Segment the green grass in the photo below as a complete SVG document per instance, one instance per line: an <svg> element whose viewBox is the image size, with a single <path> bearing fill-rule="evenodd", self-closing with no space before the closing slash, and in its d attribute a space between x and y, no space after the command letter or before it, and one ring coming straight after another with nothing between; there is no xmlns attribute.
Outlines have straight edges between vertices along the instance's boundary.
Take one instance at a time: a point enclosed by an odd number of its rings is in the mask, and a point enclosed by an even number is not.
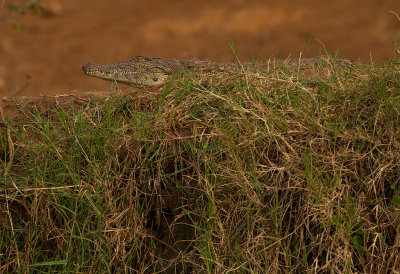
<svg viewBox="0 0 400 274"><path fill-rule="evenodd" d="M342 69L330 58L330 68L317 68L309 74L279 65L262 76L242 71L230 74L212 75L184 74L162 88L106 98L86 96L41 97L36 100L17 99L8 101L8 108L14 108L17 114L10 118L5 111L0 126L0 272L211 272L348 272L375 273L400 271L399 239L400 235L400 68L398 60L389 61L382 66L372 65Z"/></svg>

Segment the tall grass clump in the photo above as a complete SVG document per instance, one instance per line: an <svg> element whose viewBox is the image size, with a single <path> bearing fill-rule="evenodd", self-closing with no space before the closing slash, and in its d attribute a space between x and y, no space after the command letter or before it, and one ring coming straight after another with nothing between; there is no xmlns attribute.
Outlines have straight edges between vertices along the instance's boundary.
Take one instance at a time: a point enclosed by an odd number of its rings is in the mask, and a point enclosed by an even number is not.
<svg viewBox="0 0 400 274"><path fill-rule="evenodd" d="M160 89L136 91L127 95L100 97L79 95L50 97L3 99L0 129L0 272L197 272L221 273L226 272L298 272L383 273L400 271L400 65L398 60L389 61L383 65L368 65L338 66L333 58L327 58L326 66L305 70L291 68L271 62L270 69L261 74L250 73L239 68L237 72L216 75L186 74Z"/></svg>

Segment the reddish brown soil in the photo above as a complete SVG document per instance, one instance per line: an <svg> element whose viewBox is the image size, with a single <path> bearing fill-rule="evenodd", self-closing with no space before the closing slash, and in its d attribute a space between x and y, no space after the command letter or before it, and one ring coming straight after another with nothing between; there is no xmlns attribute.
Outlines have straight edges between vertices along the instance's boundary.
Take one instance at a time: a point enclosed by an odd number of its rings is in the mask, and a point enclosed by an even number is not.
<svg viewBox="0 0 400 274"><path fill-rule="evenodd" d="M205 0L201 1L181 0L158 1L154 0L121 0L117 1L81 0L44 0L47 5L46 13L34 14L30 12L21 17L0 21L0 96L25 95L50 94L60 94L98 90L105 91L111 86L108 82L84 76L81 69L82 65L90 61L101 63L109 63L129 58L135 55L157 56L179 58L204 58L219 61L231 61L232 55L228 40L232 37L241 60L246 60L276 57L277 58L296 57L305 46L304 56L314 56L324 52L324 48L329 52L335 52L338 48L340 57L355 60L381 62L394 56L394 47L390 39L400 32L400 23L390 11L400 12L399 0L338 0L334 1L288 0L281 1L263 0L246 1L242 0ZM12 29L11 24L16 22L24 27L18 32ZM24 89L29 77L29 85ZM311 38L310 45L306 45Z"/></svg>

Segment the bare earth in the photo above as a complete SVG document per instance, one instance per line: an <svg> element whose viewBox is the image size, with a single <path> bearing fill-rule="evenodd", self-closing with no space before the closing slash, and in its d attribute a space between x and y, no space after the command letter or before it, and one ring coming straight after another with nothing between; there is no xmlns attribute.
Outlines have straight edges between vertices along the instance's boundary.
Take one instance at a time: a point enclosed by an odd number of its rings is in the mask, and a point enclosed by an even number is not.
<svg viewBox="0 0 400 274"><path fill-rule="evenodd" d="M400 23L390 11L400 12L397 0L357 0L353 1L339 0L333 2L304 0L268 1L262 0L246 1L242 0L204 1L172 0L167 2L152 0L143 1L135 0L106 1L92 0L78 1L44 0L47 5L45 13L34 14L29 11L25 16L0 22L0 96L51 94L60 94L98 90L107 91L110 86L108 82L86 77L80 67L90 61L102 64L113 63L137 55L154 56L183 59L198 58L224 62L233 60L228 40L232 37L240 59L244 61L255 59L298 57L301 50L305 47L304 57L318 56L326 50L331 53L339 49L339 57L363 62L373 61L378 63L394 57L394 47L390 39L400 32ZM17 32L10 26L14 23L22 24L23 29Z"/></svg>

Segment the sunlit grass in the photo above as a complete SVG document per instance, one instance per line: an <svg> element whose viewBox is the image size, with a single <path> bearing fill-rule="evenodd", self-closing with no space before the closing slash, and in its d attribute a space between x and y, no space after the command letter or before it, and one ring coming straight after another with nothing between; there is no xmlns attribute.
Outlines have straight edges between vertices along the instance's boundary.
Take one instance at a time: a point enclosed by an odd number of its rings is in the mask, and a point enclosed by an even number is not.
<svg viewBox="0 0 400 274"><path fill-rule="evenodd" d="M21 99L8 103L18 109L18 114L11 118L4 114L0 130L0 172L2 176L0 187L0 272L211 272L352 272L371 273L400 271L399 241L400 177L400 81L399 61L393 60L381 66L356 64L344 68L328 57L326 66L306 71L271 62L271 69L260 74L243 71L214 75L184 74L159 89L137 91L129 95L117 95L108 97L72 96L45 97L32 101Z"/></svg>

